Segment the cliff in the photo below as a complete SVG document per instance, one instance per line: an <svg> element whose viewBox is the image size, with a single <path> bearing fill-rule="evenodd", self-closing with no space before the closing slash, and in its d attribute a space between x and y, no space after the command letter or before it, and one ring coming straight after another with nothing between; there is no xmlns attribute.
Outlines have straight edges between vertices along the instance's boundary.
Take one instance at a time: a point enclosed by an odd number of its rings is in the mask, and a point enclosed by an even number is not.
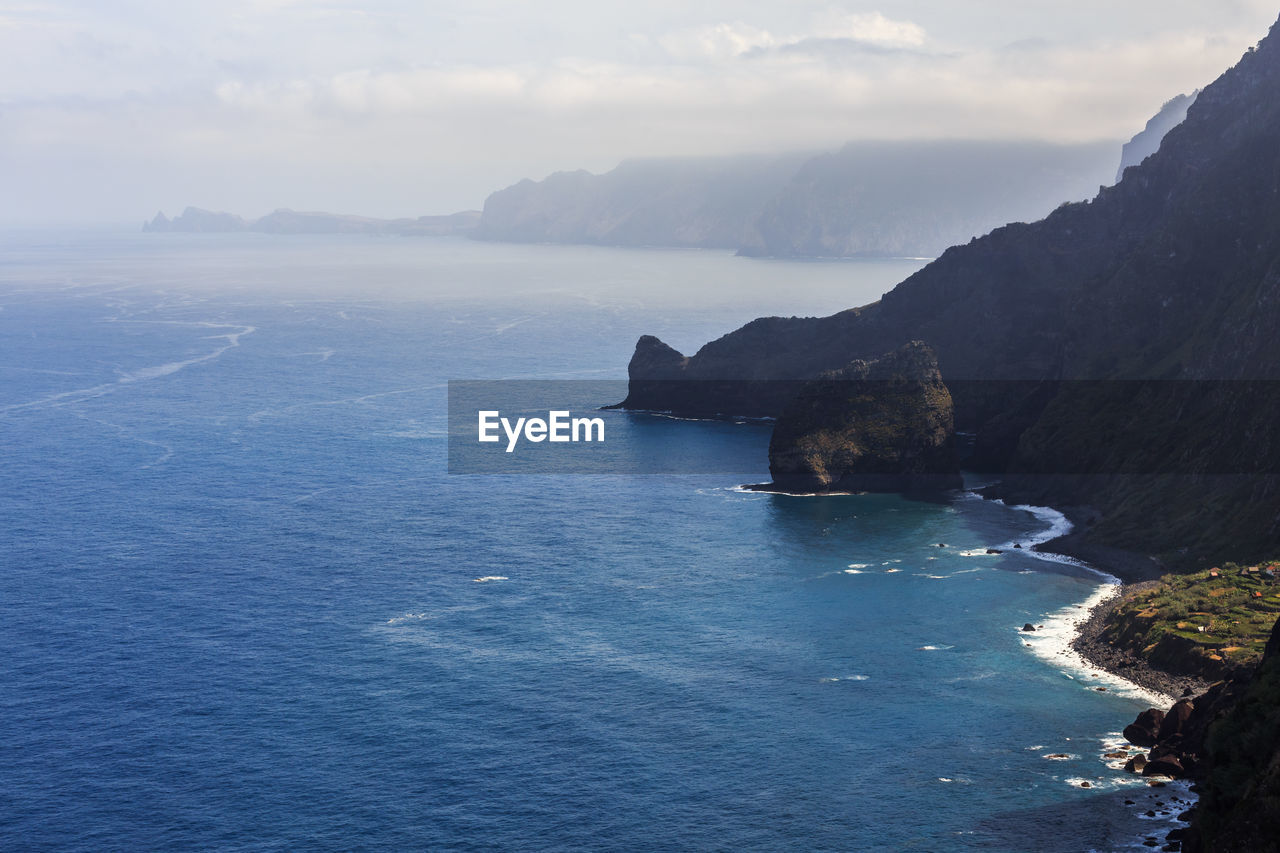
<svg viewBox="0 0 1280 853"><path fill-rule="evenodd" d="M169 220L162 212L142 227L144 232L222 233L251 232L278 234L379 234L409 236L441 236L469 234L475 227L480 215L478 211L466 211L448 215L395 219L391 220L320 212L299 212L286 209L279 209L256 220L248 221L234 214L210 211L188 206L179 216Z"/></svg>
<svg viewBox="0 0 1280 853"><path fill-rule="evenodd" d="M1201 799L1190 815L1190 827L1170 833L1167 840L1180 843L1184 853L1265 853L1280 849L1280 623L1273 628L1264 654L1258 666L1217 683L1199 697L1180 699L1168 712L1149 708L1124 730L1124 737L1136 746L1151 750L1132 759L1127 768L1148 777L1187 777L1197 780Z"/></svg>
<svg viewBox="0 0 1280 853"><path fill-rule="evenodd" d="M954 450L954 425L951 399L938 371L935 355L923 343L913 342L872 362L858 361L803 385L775 425L769 449L770 471L774 482L766 488L797 493L879 491L914 493L960 488L962 484Z"/></svg>
<svg viewBox="0 0 1280 853"><path fill-rule="evenodd" d="M1171 129L1184 121L1188 110L1198 95L1198 91L1189 95L1181 94L1165 103L1157 114L1149 120L1144 129L1133 137L1122 149L1121 163L1116 176L1116 182L1122 180L1126 169L1139 164L1158 150L1164 138Z"/></svg>
<svg viewBox="0 0 1280 853"><path fill-rule="evenodd" d="M1090 198L1102 184L1111 183L1115 160L1114 144L1070 145L1024 142L941 141L853 142L839 151L810 159L758 215L740 253L755 256L851 257L874 256L937 257L949 246L966 242L1008 222L1040 219L1063 202Z"/></svg>
<svg viewBox="0 0 1280 853"><path fill-rule="evenodd" d="M803 380L920 339L932 347L955 403L956 428L976 433L990 467L1029 475L1005 477L1004 496L1061 505L1093 505L1108 518L1090 534L1109 544L1170 552L1193 558L1266 556L1280 546L1280 484L1272 474L1280 470L1280 401L1276 392L1260 394L1280 372L1280 145L1280 36L1274 31L1204 91L1155 153L1091 201L1063 206L1038 223L1010 225L948 252L872 305L824 318L763 318L708 344L669 373L662 388L645 387L645 372L633 369L628 406L682 412L689 402L676 379L699 380L699 408L718 410L717 388L728 398L769 381ZM787 393L764 394L751 414L778 415L789 401ZM1139 395L1127 382L1150 380Z"/></svg>
<svg viewBox="0 0 1280 853"><path fill-rule="evenodd" d="M1193 842L1184 846L1187 851L1217 851L1221 853L1258 853L1280 849L1280 623L1273 632L1264 657L1255 674L1242 688L1239 681L1228 685L1229 691L1240 695L1229 703L1219 702L1216 706L1228 708L1216 715L1203 746L1205 769L1201 800L1192 829Z"/></svg>

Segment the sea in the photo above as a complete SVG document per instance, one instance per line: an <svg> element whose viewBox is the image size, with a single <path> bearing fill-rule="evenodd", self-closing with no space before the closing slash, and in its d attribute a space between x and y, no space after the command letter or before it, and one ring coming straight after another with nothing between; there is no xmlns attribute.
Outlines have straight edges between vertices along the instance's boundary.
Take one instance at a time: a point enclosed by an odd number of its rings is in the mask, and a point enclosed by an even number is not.
<svg viewBox="0 0 1280 853"><path fill-rule="evenodd" d="M611 441L643 433L651 454L721 459L713 473L450 473L447 386L464 380L622 380L637 337L652 333L686 353L758 316L819 315L870 302L926 263L918 259L803 262L736 258L729 252L490 244L455 238L162 234L100 229L0 233L0 850L385 850L1064 851L1150 849L1190 798L1182 787L1153 788L1121 771L1119 730L1158 698L1087 666L1066 648L1073 623L1115 586L1088 567L1036 558L1026 548L1068 526L1051 508L1009 507L962 491L929 503L888 495L796 497L742 491L742 484L767 481L768 424L602 412Z"/></svg>

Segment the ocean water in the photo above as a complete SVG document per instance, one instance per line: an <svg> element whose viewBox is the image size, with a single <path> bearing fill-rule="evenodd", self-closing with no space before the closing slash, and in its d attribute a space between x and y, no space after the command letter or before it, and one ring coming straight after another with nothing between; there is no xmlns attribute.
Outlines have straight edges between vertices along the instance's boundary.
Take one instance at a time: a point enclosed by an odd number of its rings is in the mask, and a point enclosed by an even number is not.
<svg viewBox="0 0 1280 853"><path fill-rule="evenodd" d="M741 470L717 476L474 476L446 474L446 384L450 379L619 379L638 335L653 332L686 352L760 314L821 314L874 300L919 262L797 263L743 260L719 253L487 245L454 240L30 232L0 236L0 848L8 850L656 850L1113 850L1163 834L1177 789L1146 789L1100 757L1149 698L1072 662L1062 646L1081 604L1104 588L1094 572L988 548L1041 539L1060 519L959 494L934 504L881 495L802 498L740 492L739 484L767 480L767 425L667 422L670 452L729 455ZM610 431L653 429L651 416L611 413Z"/></svg>

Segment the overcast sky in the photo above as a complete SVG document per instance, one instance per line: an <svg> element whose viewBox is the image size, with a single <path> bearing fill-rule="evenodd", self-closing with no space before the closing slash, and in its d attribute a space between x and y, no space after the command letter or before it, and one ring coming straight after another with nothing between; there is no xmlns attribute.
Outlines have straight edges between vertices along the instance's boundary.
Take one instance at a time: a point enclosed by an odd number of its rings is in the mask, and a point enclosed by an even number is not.
<svg viewBox="0 0 1280 853"><path fill-rule="evenodd" d="M1280 0L881 0L877 2L606 0L371 0L228 0L194 3L171 0L0 0L0 222L139 221L161 209L172 215L188 204L258 216L278 206L395 217L479 207L490 190L562 169L608 170L622 158L824 148L859 138L1031 138L1073 141L1129 138L1170 97L1208 83L1262 37L1280 12Z"/></svg>

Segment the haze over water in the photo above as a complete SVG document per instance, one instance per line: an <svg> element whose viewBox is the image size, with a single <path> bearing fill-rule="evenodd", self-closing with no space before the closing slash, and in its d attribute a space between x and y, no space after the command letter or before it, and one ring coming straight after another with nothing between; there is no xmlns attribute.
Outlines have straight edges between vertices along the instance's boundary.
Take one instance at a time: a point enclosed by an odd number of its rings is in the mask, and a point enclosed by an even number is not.
<svg viewBox="0 0 1280 853"><path fill-rule="evenodd" d="M767 425L671 424L680 452L738 453L741 475L684 477L452 476L445 473L445 385L451 378L621 378L637 336L651 332L686 352L758 315L825 313L868 302L919 267L920 262L777 263L710 253L474 244L464 241L96 234L69 237L5 236L0 277L0 648L0 845L7 849L494 849L1111 849L1133 842L1140 823L1119 801L1147 794L1100 760L1104 742L1145 702L1030 652L1017 629L1083 602L1099 585L1089 572L988 549L1043 535L1047 518L962 495L938 505L885 496L794 498L736 492L736 485L767 479ZM609 430L634 430L644 416L610 413Z"/></svg>

